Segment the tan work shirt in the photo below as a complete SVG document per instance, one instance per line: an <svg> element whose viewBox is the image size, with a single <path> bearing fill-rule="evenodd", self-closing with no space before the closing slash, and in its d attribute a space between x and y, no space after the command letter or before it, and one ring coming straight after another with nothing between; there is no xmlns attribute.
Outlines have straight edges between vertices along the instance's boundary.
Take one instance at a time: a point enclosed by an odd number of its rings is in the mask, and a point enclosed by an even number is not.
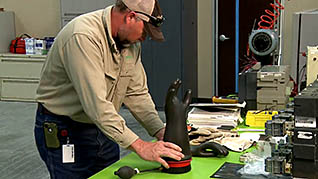
<svg viewBox="0 0 318 179"><path fill-rule="evenodd" d="M76 121L86 123L94 123L109 137L116 142L122 147L127 148L139 137L127 127L124 120L118 113L123 102L127 106L133 115L147 130L150 135L154 136L158 131L164 127L162 122L159 117L154 104L148 90L145 71L141 62L141 43L136 43L120 51L116 47L115 42L111 35L111 11L112 5L103 10L96 11L77 17L65 26L57 36L50 50L42 72L39 86L37 90L37 101L41 103L50 111L56 114L69 116Z"/></svg>

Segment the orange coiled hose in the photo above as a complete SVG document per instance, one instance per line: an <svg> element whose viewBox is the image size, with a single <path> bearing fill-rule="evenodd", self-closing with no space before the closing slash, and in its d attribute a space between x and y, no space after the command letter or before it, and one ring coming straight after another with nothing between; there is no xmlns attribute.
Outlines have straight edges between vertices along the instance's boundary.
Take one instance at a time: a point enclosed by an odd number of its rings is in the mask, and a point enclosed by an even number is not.
<svg viewBox="0 0 318 179"><path fill-rule="evenodd" d="M274 0L276 1L276 4L272 3L269 4L273 7L274 11L272 11L267 9L264 11L268 14L267 15L263 15L259 18L262 20L258 23L259 28L257 29L273 29L275 23L280 15L280 10L283 10L284 8L284 7L278 0Z"/></svg>

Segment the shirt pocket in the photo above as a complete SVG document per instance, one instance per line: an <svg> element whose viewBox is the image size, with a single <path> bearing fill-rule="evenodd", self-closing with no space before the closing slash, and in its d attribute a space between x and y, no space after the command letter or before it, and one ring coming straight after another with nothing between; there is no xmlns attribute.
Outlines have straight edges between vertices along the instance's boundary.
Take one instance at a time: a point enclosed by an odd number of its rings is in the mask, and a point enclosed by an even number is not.
<svg viewBox="0 0 318 179"><path fill-rule="evenodd" d="M115 76L117 75L106 71L103 73L105 73L105 77L106 89L107 91L106 98L109 102L110 100L111 102L112 98L114 91L117 77Z"/></svg>
<svg viewBox="0 0 318 179"><path fill-rule="evenodd" d="M135 64L133 60L126 60L125 63L124 62L121 70L120 77L132 77L133 75L134 70L135 66Z"/></svg>
<svg viewBox="0 0 318 179"><path fill-rule="evenodd" d="M126 94L127 88L135 70L135 62L134 64L133 60L126 60L122 65L121 72L120 70L120 75L117 87L116 93L118 96L118 98L122 98Z"/></svg>

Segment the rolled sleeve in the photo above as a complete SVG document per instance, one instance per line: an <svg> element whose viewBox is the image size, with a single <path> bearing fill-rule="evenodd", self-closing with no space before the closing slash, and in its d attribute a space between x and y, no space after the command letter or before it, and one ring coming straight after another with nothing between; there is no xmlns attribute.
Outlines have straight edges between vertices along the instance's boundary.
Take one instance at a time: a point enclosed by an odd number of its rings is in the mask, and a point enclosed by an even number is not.
<svg viewBox="0 0 318 179"><path fill-rule="evenodd" d="M78 96L84 111L88 116L103 132L106 135L122 147L126 148L139 138L138 136L126 126L125 121L118 113L111 102L106 100L107 95L107 91L110 87L106 85L105 79L103 57L103 53L99 46L98 41L92 37L85 34L74 34L65 44L62 49L64 56L63 61L66 72Z"/></svg>
<svg viewBox="0 0 318 179"><path fill-rule="evenodd" d="M114 142L115 140L117 144L118 144L123 148L127 148L134 142L138 139L140 138L132 131L127 127L124 127L124 128L120 134L118 135L114 135Z"/></svg>

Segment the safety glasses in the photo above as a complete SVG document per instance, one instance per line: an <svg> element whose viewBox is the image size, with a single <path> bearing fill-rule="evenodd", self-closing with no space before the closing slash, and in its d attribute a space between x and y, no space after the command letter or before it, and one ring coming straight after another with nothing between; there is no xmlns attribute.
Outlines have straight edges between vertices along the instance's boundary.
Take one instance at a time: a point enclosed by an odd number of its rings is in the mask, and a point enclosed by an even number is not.
<svg viewBox="0 0 318 179"><path fill-rule="evenodd" d="M158 17L151 16L143 12L138 11L134 11L134 12L144 15L149 18L149 23L156 27L160 27L163 23L165 19L162 15L160 16L156 16Z"/></svg>

